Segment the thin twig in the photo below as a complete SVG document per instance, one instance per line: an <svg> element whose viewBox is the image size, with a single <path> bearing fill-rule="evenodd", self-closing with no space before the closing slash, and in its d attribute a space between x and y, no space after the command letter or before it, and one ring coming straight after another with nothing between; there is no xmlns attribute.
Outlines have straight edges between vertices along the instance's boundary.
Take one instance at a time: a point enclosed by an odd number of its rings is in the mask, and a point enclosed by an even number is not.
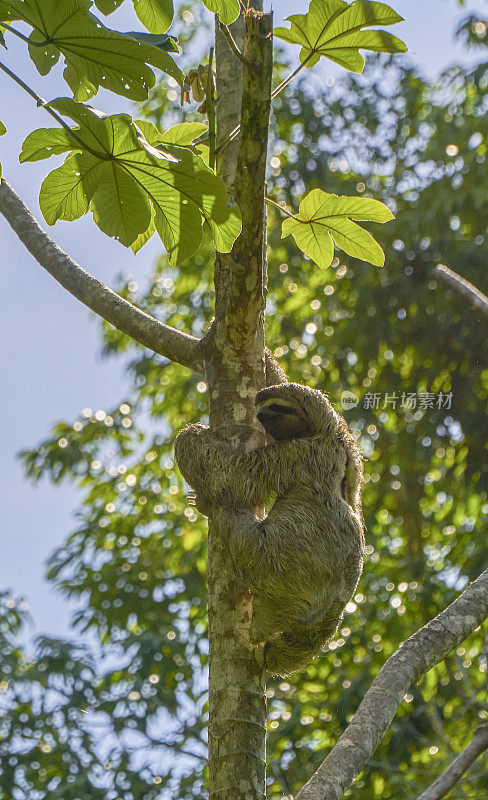
<svg viewBox="0 0 488 800"><path fill-rule="evenodd" d="M97 152L83 142L83 141L63 119L49 106L47 101L42 98L17 75L11 70L4 63L0 61L0 69L14 81L28 94L36 101L37 106L44 109L62 128L66 130L77 143L84 149L90 152L98 158L107 158L106 154Z"/></svg>
<svg viewBox="0 0 488 800"><path fill-rule="evenodd" d="M453 787L458 782L473 763L484 751L488 749L488 724L483 724L476 729L472 741L459 756L458 755L447 769L417 800L441 800Z"/></svg>
<svg viewBox="0 0 488 800"><path fill-rule="evenodd" d="M9 25L5 25L4 22L2 26L4 31L7 31L12 33L19 38L30 45L38 46L37 45L45 46L45 42L39 42L32 41L25 35L19 31Z"/></svg>
<svg viewBox="0 0 488 800"><path fill-rule="evenodd" d="M482 312L484 316L488 317L488 297L481 292L478 288L444 265L440 264L434 269L434 274L447 285L455 290L465 298L474 309Z"/></svg>
<svg viewBox="0 0 488 800"><path fill-rule="evenodd" d="M201 340L166 325L138 308L117 294L83 269L58 247L48 234L43 231L22 201L8 183L3 178L0 182L0 210L22 242L37 261L43 267L68 291L97 314L136 341L165 357L201 373L203 372L203 363Z"/></svg>
<svg viewBox="0 0 488 800"><path fill-rule="evenodd" d="M229 27L225 25L219 21L219 28L226 40L230 48L237 58L245 65L250 66L249 62L244 56L240 50L235 40Z"/></svg>
<svg viewBox="0 0 488 800"><path fill-rule="evenodd" d="M284 89L305 66L309 58L309 57L302 63L291 73L272 91L271 98L273 99L284 90Z"/></svg>
<svg viewBox="0 0 488 800"><path fill-rule="evenodd" d="M281 793L287 797L291 797L291 792L284 775L282 773L278 763L275 761L270 761L270 770L273 776L276 781L280 786Z"/></svg>
<svg viewBox="0 0 488 800"><path fill-rule="evenodd" d="M271 200L267 195L265 199L268 204L269 204L275 207L284 214L288 217L292 219L297 219L297 217L290 212L284 207L282 206L278 203L272 200Z"/></svg>

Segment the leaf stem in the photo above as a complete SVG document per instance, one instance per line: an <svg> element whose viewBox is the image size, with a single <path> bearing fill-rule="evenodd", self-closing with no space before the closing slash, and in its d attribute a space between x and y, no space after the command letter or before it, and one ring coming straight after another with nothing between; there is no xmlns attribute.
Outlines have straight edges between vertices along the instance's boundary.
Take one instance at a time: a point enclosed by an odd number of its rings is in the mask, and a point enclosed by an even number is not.
<svg viewBox="0 0 488 800"><path fill-rule="evenodd" d="M297 217L282 206L268 197L266 195L266 199L265 197L267 203L274 206L278 209L289 218L297 220Z"/></svg>
<svg viewBox="0 0 488 800"><path fill-rule="evenodd" d="M304 67L308 60L308 58L302 63L291 73L272 91L271 98L274 99L283 90Z"/></svg>
<svg viewBox="0 0 488 800"><path fill-rule="evenodd" d="M36 45L38 43L34 42L31 42L29 38L19 31L13 28L9 25L3 24L2 26L5 31L8 31L12 33L22 40L30 45L32 44Z"/></svg>
<svg viewBox="0 0 488 800"><path fill-rule="evenodd" d="M51 41L48 37L41 41L36 41L32 40L16 29L4 24L3 29L12 33L21 39L25 42L31 47L45 47L51 43ZM38 28L34 30L39 30Z"/></svg>
<svg viewBox="0 0 488 800"><path fill-rule="evenodd" d="M33 90L15 73L7 67L4 63L0 61L0 69L6 74L24 90L28 94L36 101L37 106L43 108L62 128L66 130L75 141L84 149L90 152L98 158L106 158L106 154L102 154L95 151L83 142L83 141L63 119L57 112L50 108L47 101L42 98Z"/></svg>

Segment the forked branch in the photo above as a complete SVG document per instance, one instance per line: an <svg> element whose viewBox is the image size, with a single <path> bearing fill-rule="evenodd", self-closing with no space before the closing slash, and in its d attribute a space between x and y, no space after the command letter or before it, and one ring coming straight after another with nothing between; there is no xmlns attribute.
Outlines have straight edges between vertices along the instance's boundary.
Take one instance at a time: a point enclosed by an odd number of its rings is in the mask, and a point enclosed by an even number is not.
<svg viewBox="0 0 488 800"><path fill-rule="evenodd" d="M144 346L169 359L199 372L203 372L203 348L199 339L164 324L127 301L83 269L58 247L48 234L42 229L23 202L8 183L3 178L0 182L0 211L28 250L41 266L45 269L68 291L97 314Z"/></svg>
<svg viewBox="0 0 488 800"><path fill-rule="evenodd" d="M298 793L296 800L340 800L349 786L375 750L389 726L410 686L434 666L439 663L488 617L488 568L447 608L407 640L383 666L362 701L353 719L335 746L311 779Z"/></svg>

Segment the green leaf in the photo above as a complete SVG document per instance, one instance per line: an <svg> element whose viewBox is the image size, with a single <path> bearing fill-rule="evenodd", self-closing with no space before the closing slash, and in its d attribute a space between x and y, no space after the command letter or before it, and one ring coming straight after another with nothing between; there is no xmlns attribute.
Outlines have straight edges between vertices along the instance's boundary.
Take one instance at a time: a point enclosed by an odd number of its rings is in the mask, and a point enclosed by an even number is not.
<svg viewBox="0 0 488 800"><path fill-rule="evenodd" d="M181 123L165 131L159 130L154 124L144 120L137 120L137 124L150 144L155 146L162 144L189 147L201 136L208 130L208 126L204 123L197 122L187 123Z"/></svg>
<svg viewBox="0 0 488 800"><path fill-rule="evenodd" d="M393 219L393 213L381 202L373 199L358 197L344 197L326 193L319 189L314 189L301 201L298 215L283 222L282 231L282 238L292 234L299 248L322 268L327 268L333 260L334 243L347 254L379 266L384 264L384 252L371 234L351 220L383 223Z"/></svg>
<svg viewBox="0 0 488 800"><path fill-rule="evenodd" d="M322 55L351 71L361 73L364 67L364 59L359 53L360 49L377 52L398 53L407 51L406 45L401 40L389 33L382 30L363 31L362 28L374 25L390 25L400 22L404 19L388 6L382 3L359 0L349 4L342 0L311 0L307 15L298 14L288 17L290 28L275 28L274 35L289 42L301 45L300 62L309 69L316 64Z"/></svg>
<svg viewBox="0 0 488 800"><path fill-rule="evenodd" d="M77 100L89 99L102 87L133 100L141 101L147 98L148 89L155 85L155 77L150 65L164 71L181 83L183 75L167 52L149 42L136 41L130 37L107 28L90 12L91 0L42 0L42 4L35 0L0 0L0 15L4 18L22 20L33 28L29 41L29 54L41 74L46 75L63 54L65 61L64 77Z"/></svg>
<svg viewBox="0 0 488 800"><path fill-rule="evenodd" d="M99 162L85 154L75 153L70 155L63 165L49 174L42 183L39 198L39 204L44 217L47 223L52 225L59 219L72 221L81 217L88 211L91 198L94 193L103 162Z"/></svg>
<svg viewBox="0 0 488 800"><path fill-rule="evenodd" d="M19 157L20 163L40 160L72 150L76 147L76 140L65 129L53 128L43 128L32 131L23 142L22 150Z"/></svg>
<svg viewBox="0 0 488 800"><path fill-rule="evenodd" d="M99 152L108 153L113 144L110 139L110 133L106 124L108 117L105 113L93 107L79 103L70 98L57 98L48 104L62 115L67 116L79 124L79 128L72 128L73 135L77 137L72 149L92 150ZM118 115L125 117L129 123L132 118L128 115Z"/></svg>
<svg viewBox="0 0 488 800"><path fill-rule="evenodd" d="M35 160L70 149L74 151L62 166L47 177L41 188L41 209L48 223L53 224L58 219L76 219L91 208L95 221L104 232L138 251L156 228L169 254L172 263L184 261L192 255L201 244L203 220L209 224L216 247L222 252L229 252L241 229L239 209L230 207L230 198L223 182L205 164L197 153L183 146L201 135L206 127L199 123L182 124L164 133L144 120L135 125L128 114L108 116L68 98L61 98L49 103L57 112L69 117L77 123L72 142L68 132L51 129L36 130L26 138L21 156L21 160ZM162 142L170 151L158 147Z"/></svg>
<svg viewBox="0 0 488 800"><path fill-rule="evenodd" d="M179 49L176 37L165 34L156 34L134 31L125 31L124 35L134 40L143 42L158 48L166 52L179 52Z"/></svg>
<svg viewBox="0 0 488 800"><path fill-rule="evenodd" d="M99 171L99 182L92 198L91 205L94 219L99 228L109 236L114 237L126 246L130 246L148 227L151 221L151 207L147 195L130 173L114 161L104 163Z"/></svg>
<svg viewBox="0 0 488 800"><path fill-rule="evenodd" d="M172 0L133 0L135 11L139 19L149 32L156 34L161 34L168 30L171 24L173 17L173 4Z"/></svg>
<svg viewBox="0 0 488 800"><path fill-rule="evenodd" d="M3 122L0 121L0 136L5 134L7 131L6 127Z"/></svg>
<svg viewBox="0 0 488 800"><path fill-rule="evenodd" d="M147 229L143 233L139 234L135 241L130 245L130 246L135 255L149 241L156 231L156 227L154 219L154 215Z"/></svg>
<svg viewBox="0 0 488 800"><path fill-rule="evenodd" d="M114 11L122 4L123 0L94 0L96 7L105 15L109 15Z"/></svg>
<svg viewBox="0 0 488 800"><path fill-rule="evenodd" d="M134 8L138 17L147 30L155 34L163 33L170 27L173 17L173 0L133 0ZM114 11L122 4L123 0L94 0L96 7L105 15L109 15Z"/></svg>
<svg viewBox="0 0 488 800"><path fill-rule="evenodd" d="M138 120L137 124L143 132L148 142L157 147L163 144L171 149L172 146L178 147L182 146L191 149L194 153L199 155L208 167L208 146L202 142L208 132L208 127L206 124L197 122L189 123L181 123L165 131L158 130L153 124L143 120Z"/></svg>
<svg viewBox="0 0 488 800"><path fill-rule="evenodd" d="M206 7L213 13L218 13L220 21L224 24L229 24L236 20L240 13L240 9L238 0L203 0Z"/></svg>

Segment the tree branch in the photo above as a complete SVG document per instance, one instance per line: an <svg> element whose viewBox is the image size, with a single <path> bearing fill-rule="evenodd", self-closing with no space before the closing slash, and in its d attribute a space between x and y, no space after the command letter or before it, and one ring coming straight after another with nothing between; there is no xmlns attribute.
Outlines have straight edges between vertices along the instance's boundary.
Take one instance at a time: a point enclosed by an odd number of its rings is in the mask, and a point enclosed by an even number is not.
<svg viewBox="0 0 488 800"><path fill-rule="evenodd" d="M442 264L438 264L434 271L435 276L463 296L474 309L481 311L484 316L488 317L488 297L482 293L479 289L456 273Z"/></svg>
<svg viewBox="0 0 488 800"><path fill-rule="evenodd" d="M441 800L454 786L473 763L488 747L488 724L483 724L476 729L472 741L459 756L458 755L447 769L417 800Z"/></svg>
<svg viewBox="0 0 488 800"><path fill-rule="evenodd" d="M422 675L439 663L488 617L488 568L446 609L407 640L383 666L362 701L353 719L333 749L306 785L299 792L295 800L339 800L375 750L387 729L411 684L419 680Z"/></svg>
<svg viewBox="0 0 488 800"><path fill-rule="evenodd" d="M204 354L207 337L202 340L168 326L130 303L87 272L62 251L38 223L10 185L3 178L0 182L0 211L22 242L33 256L61 285L98 315L140 343L172 361L179 363L203 375L204 371ZM270 351L266 349L266 384L271 385L287 382L287 376Z"/></svg>
<svg viewBox="0 0 488 800"><path fill-rule="evenodd" d="M43 267L68 291L97 314L144 346L169 359L199 372L203 372L203 348L199 339L164 324L127 301L87 272L62 251L39 225L30 212L9 184L3 178L0 182L0 211L28 250L38 262Z"/></svg>

